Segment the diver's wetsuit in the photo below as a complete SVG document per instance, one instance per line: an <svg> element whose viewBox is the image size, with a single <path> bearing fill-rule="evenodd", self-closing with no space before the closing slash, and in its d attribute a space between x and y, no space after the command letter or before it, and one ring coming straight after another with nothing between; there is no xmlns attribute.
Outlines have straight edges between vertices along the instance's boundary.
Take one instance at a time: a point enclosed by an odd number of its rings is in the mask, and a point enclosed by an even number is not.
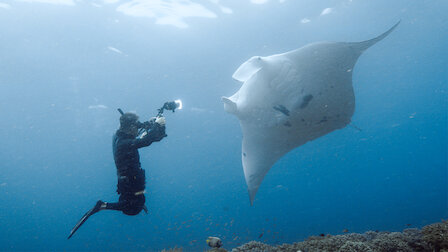
<svg viewBox="0 0 448 252"><path fill-rule="evenodd" d="M117 170L118 180L117 191L120 195L118 203L109 203L98 200L94 207L84 214L84 215L72 229L68 237L69 240L79 228L86 222L89 217L98 212L105 209L122 211L126 215L137 215L143 209L147 212L145 205L145 198L144 194L145 186L145 171L141 168L138 149L149 145L154 142L159 141L166 137L163 117L143 123L138 122L138 116L129 112L125 114L120 110L122 114L120 118L120 128L115 134L113 138L113 154ZM136 138L139 129L146 131L146 135L141 138ZM161 123L157 122L158 119Z"/></svg>
<svg viewBox="0 0 448 252"><path fill-rule="evenodd" d="M164 134L164 128L152 130L141 139L137 139L132 136L127 134L122 131L118 130L113 138L113 153L117 171L118 180L117 191L120 195L118 203L107 203L106 209L115 210L119 210L128 215L135 215L145 208L145 198L144 194L145 186L145 170L141 168L138 149L144 147L149 146L152 142L157 141L157 135Z"/></svg>

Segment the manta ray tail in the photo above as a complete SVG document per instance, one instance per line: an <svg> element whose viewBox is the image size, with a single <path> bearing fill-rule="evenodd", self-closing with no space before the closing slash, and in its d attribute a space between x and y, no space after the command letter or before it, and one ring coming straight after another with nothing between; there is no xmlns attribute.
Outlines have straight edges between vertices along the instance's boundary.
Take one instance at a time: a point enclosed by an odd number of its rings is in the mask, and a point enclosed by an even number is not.
<svg viewBox="0 0 448 252"><path fill-rule="evenodd" d="M371 46L380 41L386 37L399 25L401 21L398 21L395 25L388 30L382 34L372 39L357 43L356 42L356 47L362 52L369 48Z"/></svg>
<svg viewBox="0 0 448 252"><path fill-rule="evenodd" d="M257 193L258 189L258 188L254 189L249 189L248 191L249 193L250 205L253 206L254 201L256 193Z"/></svg>

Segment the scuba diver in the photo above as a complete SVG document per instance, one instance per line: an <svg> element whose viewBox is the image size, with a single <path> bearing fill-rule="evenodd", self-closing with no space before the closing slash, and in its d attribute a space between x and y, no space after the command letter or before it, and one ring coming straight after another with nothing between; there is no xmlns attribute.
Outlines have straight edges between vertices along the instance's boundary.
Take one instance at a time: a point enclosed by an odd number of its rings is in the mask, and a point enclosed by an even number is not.
<svg viewBox="0 0 448 252"><path fill-rule="evenodd" d="M125 113L120 109L117 110L121 113L120 122L120 127L113 136L113 153L118 177L117 192L120 196L118 202L114 203L109 203L99 200L94 207L83 216L71 231L68 238L69 240L82 224L92 215L102 210L114 210L121 211L127 215L136 215L143 210L147 213L147 209L145 205L145 170L141 168L140 159L138 149L144 147L148 146L155 142L161 141L166 136L165 131L165 119L163 116L163 110L168 109L173 111L181 106L180 100L172 102L168 102L160 109L158 115L143 123L139 122L139 117L133 113Z"/></svg>

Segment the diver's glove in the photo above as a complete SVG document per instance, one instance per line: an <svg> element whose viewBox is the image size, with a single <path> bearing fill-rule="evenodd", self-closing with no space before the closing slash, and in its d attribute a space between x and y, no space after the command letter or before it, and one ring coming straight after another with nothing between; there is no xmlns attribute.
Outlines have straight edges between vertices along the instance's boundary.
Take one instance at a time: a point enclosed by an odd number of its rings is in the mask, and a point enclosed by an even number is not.
<svg viewBox="0 0 448 252"><path fill-rule="evenodd" d="M165 117L161 116L157 117L156 117L154 122L157 124L159 124L161 126L165 127L166 122Z"/></svg>
<svg viewBox="0 0 448 252"><path fill-rule="evenodd" d="M151 121L146 121L142 123L139 123L138 125L139 129L142 129L149 130L152 126L154 122L150 120Z"/></svg>
<svg viewBox="0 0 448 252"><path fill-rule="evenodd" d="M153 126L156 120L156 117L151 117L148 122L151 128Z"/></svg>
<svg viewBox="0 0 448 252"><path fill-rule="evenodd" d="M152 129L156 123L161 124L159 125L165 126L165 118L162 116L158 117L151 117L148 121L141 123L138 124L139 128L140 128L148 130Z"/></svg>
<svg viewBox="0 0 448 252"><path fill-rule="evenodd" d="M167 136L165 132L165 118L163 117L157 117L155 119L151 129L148 133L149 136L148 137L153 141L159 141L163 139L163 138ZM151 118L150 122L152 120Z"/></svg>

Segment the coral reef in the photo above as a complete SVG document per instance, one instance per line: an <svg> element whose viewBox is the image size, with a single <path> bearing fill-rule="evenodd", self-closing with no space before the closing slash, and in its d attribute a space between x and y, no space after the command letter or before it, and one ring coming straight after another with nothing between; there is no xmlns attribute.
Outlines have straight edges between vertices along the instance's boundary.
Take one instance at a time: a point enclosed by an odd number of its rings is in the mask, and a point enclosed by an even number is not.
<svg viewBox="0 0 448 252"><path fill-rule="evenodd" d="M409 251L422 252L448 252L448 219L439 223L436 223L425 226L421 229L413 228L403 230L403 232L386 232L368 231L362 234L354 233L350 233L342 235L311 236L304 241L291 244L285 244L274 246L255 241L251 241L231 250L233 252L310 252L319 252L323 251L330 252L405 252ZM226 252L227 250L223 248L214 248L207 251L210 252ZM175 248L168 250L163 250L163 252L182 252L182 248Z"/></svg>
<svg viewBox="0 0 448 252"><path fill-rule="evenodd" d="M439 223L433 223L435 224L428 225L422 228L423 240L429 244L433 250L437 252L440 251L446 251L448 252L448 220L446 220Z"/></svg>
<svg viewBox="0 0 448 252"><path fill-rule="evenodd" d="M160 252L181 252L184 250L181 248L174 248L170 249L164 249Z"/></svg>
<svg viewBox="0 0 448 252"><path fill-rule="evenodd" d="M222 248L214 248L212 249L206 251L208 252L228 252L226 249Z"/></svg>
<svg viewBox="0 0 448 252"><path fill-rule="evenodd" d="M253 252L287 251L296 252L300 251L305 252L323 251L346 252L397 252L401 251L432 252L448 252L448 220L441 223L435 223L424 227L420 230L415 228L410 229L406 229L402 232L377 232L369 231L362 234L353 233L341 235L313 236L302 242L298 242L293 244L284 244L277 246L272 246L259 242L252 241L236 248L232 249L232 252L244 252L248 251Z"/></svg>
<svg viewBox="0 0 448 252"><path fill-rule="evenodd" d="M271 246L260 242L252 241L251 241L237 248L232 249L232 252L252 251L262 252L273 251L275 250L275 248Z"/></svg>

